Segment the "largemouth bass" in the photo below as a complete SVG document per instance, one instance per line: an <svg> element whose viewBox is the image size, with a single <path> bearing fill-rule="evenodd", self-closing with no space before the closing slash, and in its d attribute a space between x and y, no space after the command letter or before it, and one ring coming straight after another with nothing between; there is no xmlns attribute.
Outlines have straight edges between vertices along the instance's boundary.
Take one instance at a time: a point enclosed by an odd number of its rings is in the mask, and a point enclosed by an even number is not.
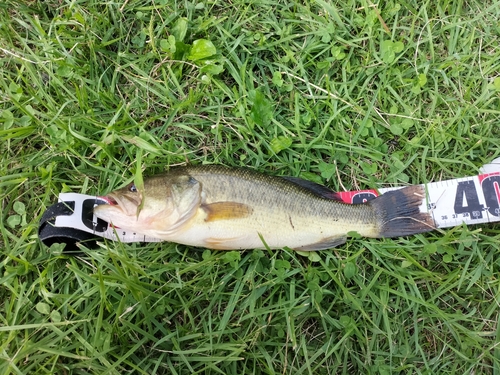
<svg viewBox="0 0 500 375"><path fill-rule="evenodd" d="M345 243L350 232L356 232L361 236L377 238L402 236L425 232L435 229L435 223L430 214L420 212L419 207L425 200L425 189L421 186L412 186L387 193L366 203L350 205L337 200L335 194L324 186L300 179L265 175L248 169L237 169L213 165L174 168L167 173L148 178L144 182L144 188L141 192L132 184L111 193L105 198L110 204L97 206L94 211L95 215L118 228L161 239L182 244L221 250L289 247L296 250L306 251L328 249Z"/></svg>

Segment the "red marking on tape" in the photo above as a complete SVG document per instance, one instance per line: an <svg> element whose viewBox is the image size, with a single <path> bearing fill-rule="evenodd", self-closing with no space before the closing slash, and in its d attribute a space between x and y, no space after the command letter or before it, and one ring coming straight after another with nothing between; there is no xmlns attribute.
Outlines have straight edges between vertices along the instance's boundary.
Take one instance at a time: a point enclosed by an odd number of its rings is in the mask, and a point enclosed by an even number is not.
<svg viewBox="0 0 500 375"><path fill-rule="evenodd" d="M500 176L500 172L493 172L491 173L481 174L477 176L479 180L480 184L481 183L487 178L493 176Z"/></svg>
<svg viewBox="0 0 500 375"><path fill-rule="evenodd" d="M493 183L493 187L494 187L497 200L499 203L500 206L500 187L497 181L496 181L494 182Z"/></svg>
<svg viewBox="0 0 500 375"><path fill-rule="evenodd" d="M372 199L373 199L379 195L376 190L369 189L371 190L347 191L349 192L338 192L337 194L343 202L347 203L352 204L364 203Z"/></svg>

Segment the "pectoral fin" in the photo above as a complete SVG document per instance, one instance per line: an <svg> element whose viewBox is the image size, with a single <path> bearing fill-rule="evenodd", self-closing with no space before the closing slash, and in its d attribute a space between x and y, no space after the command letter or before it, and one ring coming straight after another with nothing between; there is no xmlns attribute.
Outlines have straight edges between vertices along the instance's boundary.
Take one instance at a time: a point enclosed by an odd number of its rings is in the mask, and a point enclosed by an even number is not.
<svg viewBox="0 0 500 375"><path fill-rule="evenodd" d="M252 207L242 203L234 202L217 202L209 204L203 204L201 207L206 213L205 221L208 222L219 220L224 220L244 218L249 216L253 211Z"/></svg>
<svg viewBox="0 0 500 375"><path fill-rule="evenodd" d="M302 251L311 251L322 250L332 248L341 245L345 243L347 239L346 236L337 236L333 237L330 237L322 239L322 240L312 244L299 247L293 248L293 250Z"/></svg>

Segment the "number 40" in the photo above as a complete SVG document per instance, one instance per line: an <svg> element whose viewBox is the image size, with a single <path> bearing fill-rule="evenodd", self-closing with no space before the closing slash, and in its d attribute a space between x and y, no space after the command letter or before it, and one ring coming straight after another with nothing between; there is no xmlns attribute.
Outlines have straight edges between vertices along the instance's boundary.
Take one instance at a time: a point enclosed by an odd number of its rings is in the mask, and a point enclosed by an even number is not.
<svg viewBox="0 0 500 375"><path fill-rule="evenodd" d="M470 180L466 181L462 181L458 183L454 206L455 214L460 214L471 217L473 219L479 219L483 217L484 206L480 203L479 198L474 181ZM481 186L484 196L487 209L490 214L496 216L500 216L500 176L490 176L481 181Z"/></svg>

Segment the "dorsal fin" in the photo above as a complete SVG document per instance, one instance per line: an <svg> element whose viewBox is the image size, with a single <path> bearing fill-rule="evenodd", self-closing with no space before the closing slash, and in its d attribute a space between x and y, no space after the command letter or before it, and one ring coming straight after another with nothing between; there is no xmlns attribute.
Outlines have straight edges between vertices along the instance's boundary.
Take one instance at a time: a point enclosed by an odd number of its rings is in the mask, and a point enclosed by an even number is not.
<svg viewBox="0 0 500 375"><path fill-rule="evenodd" d="M282 176L286 180L304 188L321 197L337 201L342 201L342 200L338 193L335 192L324 186L311 181L306 180L296 177Z"/></svg>

